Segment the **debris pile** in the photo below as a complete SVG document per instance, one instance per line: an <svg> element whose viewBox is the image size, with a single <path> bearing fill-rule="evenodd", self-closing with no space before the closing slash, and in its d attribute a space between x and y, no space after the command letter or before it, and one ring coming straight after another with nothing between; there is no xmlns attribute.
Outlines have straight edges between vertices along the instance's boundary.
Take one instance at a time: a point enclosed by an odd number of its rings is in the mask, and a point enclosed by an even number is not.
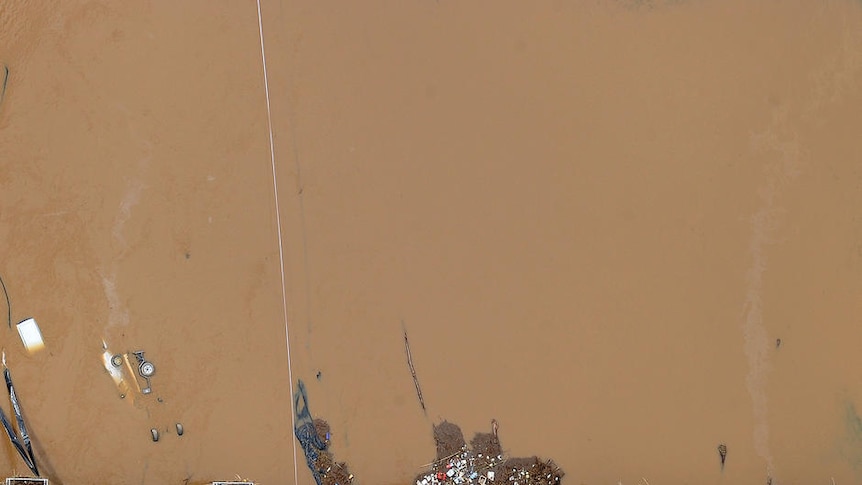
<svg viewBox="0 0 862 485"><path fill-rule="evenodd" d="M311 471L317 485L350 485L354 477L349 471L345 463L336 462L333 455L329 450L329 444L331 435L328 423L321 419L313 418L308 408L308 400L304 383L300 380L298 384L298 389L294 397L296 421L295 434L306 457L307 465Z"/></svg>
<svg viewBox="0 0 862 485"><path fill-rule="evenodd" d="M320 476L322 485L349 485L353 481L353 476L349 471L345 462L336 462L332 453L328 450L328 446L330 437L330 428L327 422L321 419L314 419L313 423L319 438L326 444L326 448L318 453L314 465Z"/></svg>
<svg viewBox="0 0 862 485"><path fill-rule="evenodd" d="M542 461L538 457L516 458L505 457L497 434L498 424L493 419L491 433L477 433L468 446L459 427L447 421L432 426L436 445L436 460L427 466L428 470L414 478L416 485L560 485L564 473L552 460ZM331 432L327 422L318 418L313 418L308 408L308 400L304 383L300 380L294 398L294 408L296 420L295 435L306 457L307 464L317 485L350 485L354 478L345 463L335 461L329 447Z"/></svg>
<svg viewBox="0 0 862 485"><path fill-rule="evenodd" d="M505 458L498 438L496 421L492 421L492 433L477 433L468 446L459 427L455 424L445 421L433 428L437 452L436 460L429 465L429 471L416 477L415 481L416 485L497 485L559 485L564 473L552 460L542 461L538 457L518 458Z"/></svg>

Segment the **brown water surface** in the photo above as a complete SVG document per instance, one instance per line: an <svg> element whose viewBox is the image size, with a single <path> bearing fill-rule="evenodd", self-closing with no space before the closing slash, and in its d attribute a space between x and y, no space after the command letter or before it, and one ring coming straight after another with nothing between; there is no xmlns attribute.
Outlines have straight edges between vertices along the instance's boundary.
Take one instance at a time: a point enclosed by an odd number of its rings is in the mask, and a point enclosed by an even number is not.
<svg viewBox="0 0 862 485"><path fill-rule="evenodd" d="M862 214L862 4L856 1L504 2L275 2L222 2L17 1L0 4L0 60L10 71L0 113L0 273L10 293L13 323L35 316L47 349L29 356L12 328L2 341L44 473L55 483L202 483L241 476L263 484L314 483L292 438L291 379L307 382L312 413L331 422L335 457L349 462L359 484L406 484L435 455L430 425L445 418L460 425L468 437L496 420L509 455L551 457L567 471L567 484L794 483L855 483L862 480L862 356ZM157 367L151 396L131 392L123 399L102 364L103 340L110 353L143 350ZM406 328L428 412L422 414L406 362L401 325ZM0 475L28 472L10 444L0 446ZM716 447L722 442L729 451L722 471ZM150 440L150 427L162 430L160 442ZM265 42L266 78L261 53L261 25Z"/></svg>

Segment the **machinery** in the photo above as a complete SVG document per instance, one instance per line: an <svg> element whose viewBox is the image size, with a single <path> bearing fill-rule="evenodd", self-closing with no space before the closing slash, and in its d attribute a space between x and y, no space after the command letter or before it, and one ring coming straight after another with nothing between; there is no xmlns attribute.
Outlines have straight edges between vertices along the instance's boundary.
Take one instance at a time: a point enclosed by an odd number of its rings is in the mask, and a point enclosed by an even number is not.
<svg viewBox="0 0 862 485"><path fill-rule="evenodd" d="M126 364L131 370L132 364L129 357L131 355L136 360L137 375L144 380L145 384L144 388L139 385L142 394L150 394L152 391L150 379L155 373L155 367L153 363L145 359L144 351L137 351L125 354L114 354L110 359L111 365L118 370ZM139 380L135 376L136 381Z"/></svg>

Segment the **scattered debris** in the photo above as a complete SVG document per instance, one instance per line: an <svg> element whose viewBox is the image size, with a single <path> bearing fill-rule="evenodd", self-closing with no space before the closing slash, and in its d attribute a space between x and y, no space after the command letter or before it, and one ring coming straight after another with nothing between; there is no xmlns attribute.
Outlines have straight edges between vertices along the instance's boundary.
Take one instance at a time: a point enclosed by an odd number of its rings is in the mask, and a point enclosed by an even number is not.
<svg viewBox="0 0 862 485"><path fill-rule="evenodd" d="M776 341L776 349L780 347L782 342L780 338L777 338Z"/></svg>
<svg viewBox="0 0 862 485"><path fill-rule="evenodd" d="M718 445L718 452L720 457L721 469L723 470L725 464L727 453L727 446L723 443L722 443Z"/></svg>
<svg viewBox="0 0 862 485"><path fill-rule="evenodd" d="M564 473L552 460L542 461L536 456L525 458L505 458L497 435L498 425L496 420L492 420L492 433L476 433L468 448L459 426L445 421L433 427L437 453L436 461L428 465L429 471L416 477L416 485L470 485L474 484L490 485L496 482L508 483L510 485L559 485Z"/></svg>

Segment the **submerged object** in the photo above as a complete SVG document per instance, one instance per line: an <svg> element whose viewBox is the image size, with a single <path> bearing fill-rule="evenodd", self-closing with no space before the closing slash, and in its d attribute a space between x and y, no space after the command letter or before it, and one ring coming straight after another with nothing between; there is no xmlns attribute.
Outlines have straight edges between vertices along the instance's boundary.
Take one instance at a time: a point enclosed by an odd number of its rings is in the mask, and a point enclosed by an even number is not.
<svg viewBox="0 0 862 485"><path fill-rule="evenodd" d="M6 64L2 64L2 69L0 69L0 86L0 104L1 106L5 96L6 90L9 77L10 71Z"/></svg>
<svg viewBox="0 0 862 485"><path fill-rule="evenodd" d="M317 485L322 485L322 478L320 472L315 465L321 452L325 450L327 446L325 442L321 440L314 425L313 419L308 408L308 400L304 383L301 379L298 382L298 389L295 395L295 434L305 454L308 466L311 471Z"/></svg>
<svg viewBox="0 0 862 485"><path fill-rule="evenodd" d="M727 453L727 449L726 444L722 443L718 445L718 450L720 457L721 467L723 471L723 469L725 464Z"/></svg>
<svg viewBox="0 0 862 485"><path fill-rule="evenodd" d="M447 421L433 425L434 440L437 446L436 459L427 465L428 469L415 477L415 484L420 485L531 485L560 485L565 472L550 459L543 460L535 456L519 458L513 457L504 457L499 441L495 436L496 419L490 433L478 433L467 443L459 426Z"/></svg>
<svg viewBox="0 0 862 485"><path fill-rule="evenodd" d="M150 394L152 391L150 382L150 378L155 372L155 366L144 358L144 351L136 351L132 353L135 357L138 363L138 373L146 382L146 387L140 390L144 394Z"/></svg>
<svg viewBox="0 0 862 485"><path fill-rule="evenodd" d="M5 479L5 485L49 485L49 482L47 478L20 477L19 477L10 477Z"/></svg>
<svg viewBox="0 0 862 485"><path fill-rule="evenodd" d="M34 318L29 318L17 324L18 332L26 350L31 354L44 348L44 341L40 330Z"/></svg>
<svg viewBox="0 0 862 485"><path fill-rule="evenodd" d="M18 429L17 433L0 407L0 421L5 429L9 438L13 445L28 467L36 477L40 476L32 448L30 437L27 430L20 406L12 381L9 369L5 367L5 351L3 354L2 361L4 368L4 376L8 392L15 416Z"/></svg>
<svg viewBox="0 0 862 485"><path fill-rule="evenodd" d="M350 485L353 481L354 476L349 471L346 463L336 462L333 455L329 449L329 442L331 435L328 423L321 419L312 417L308 407L308 399L303 381L298 380L298 389L294 395L295 429L295 435L305 455L308 466L317 485ZM320 466L324 462L329 466Z"/></svg>

